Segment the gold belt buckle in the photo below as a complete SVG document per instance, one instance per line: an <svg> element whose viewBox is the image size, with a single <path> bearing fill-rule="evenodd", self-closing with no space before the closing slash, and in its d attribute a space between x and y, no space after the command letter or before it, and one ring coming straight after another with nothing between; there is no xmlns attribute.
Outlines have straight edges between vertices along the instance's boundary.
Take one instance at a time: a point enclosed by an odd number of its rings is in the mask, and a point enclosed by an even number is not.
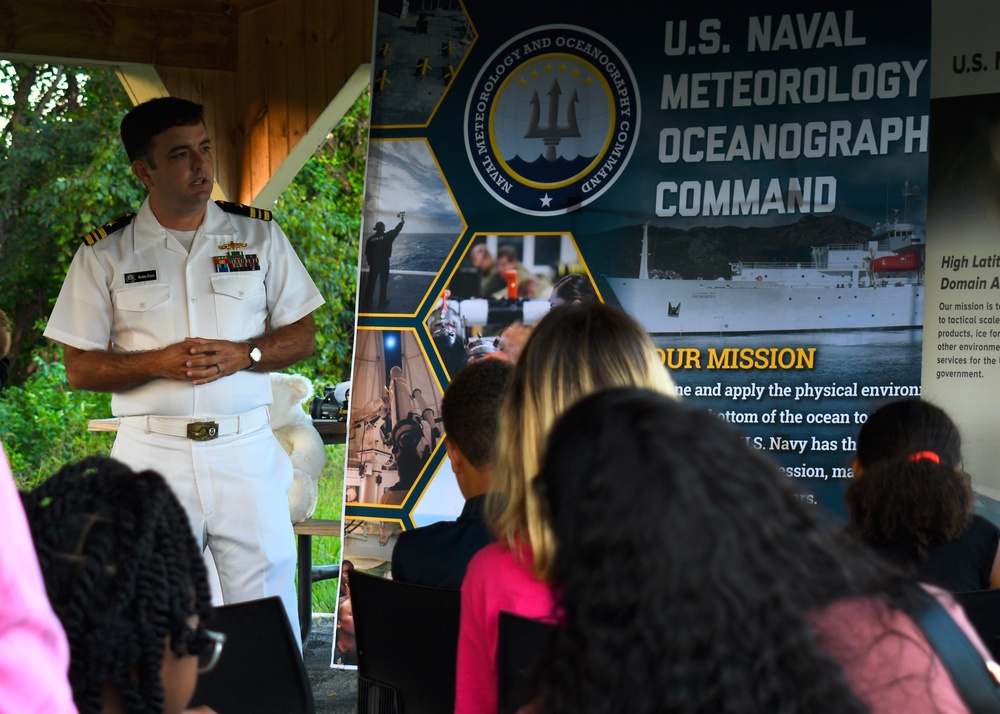
<svg viewBox="0 0 1000 714"><path fill-rule="evenodd" d="M206 422L192 422L187 425L187 438L196 441L207 441L216 439L219 435L219 428L218 423L211 421Z"/></svg>

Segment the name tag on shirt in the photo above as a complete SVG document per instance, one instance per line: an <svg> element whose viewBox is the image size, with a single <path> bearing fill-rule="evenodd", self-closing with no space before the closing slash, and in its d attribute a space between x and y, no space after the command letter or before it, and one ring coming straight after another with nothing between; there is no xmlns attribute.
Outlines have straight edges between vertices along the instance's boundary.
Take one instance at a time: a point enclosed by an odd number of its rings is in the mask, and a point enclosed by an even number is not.
<svg viewBox="0 0 1000 714"><path fill-rule="evenodd" d="M150 281L156 281L156 270L145 270L147 271L142 271L130 273L126 273L124 277L126 284Z"/></svg>

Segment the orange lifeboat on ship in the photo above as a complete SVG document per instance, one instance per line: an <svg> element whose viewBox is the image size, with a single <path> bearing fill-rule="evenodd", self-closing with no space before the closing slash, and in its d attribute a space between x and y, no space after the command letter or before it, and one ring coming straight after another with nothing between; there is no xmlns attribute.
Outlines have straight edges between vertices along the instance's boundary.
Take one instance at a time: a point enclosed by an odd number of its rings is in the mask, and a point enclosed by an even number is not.
<svg viewBox="0 0 1000 714"><path fill-rule="evenodd" d="M892 272L917 271L922 265L920 255L915 251L907 251L907 252L875 259L872 263L872 270L877 273L888 272Z"/></svg>

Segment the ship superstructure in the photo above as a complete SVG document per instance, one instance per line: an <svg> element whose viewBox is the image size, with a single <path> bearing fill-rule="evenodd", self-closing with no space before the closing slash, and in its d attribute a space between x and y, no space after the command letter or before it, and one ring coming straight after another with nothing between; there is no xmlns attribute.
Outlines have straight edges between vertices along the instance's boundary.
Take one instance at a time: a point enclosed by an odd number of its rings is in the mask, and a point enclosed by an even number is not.
<svg viewBox="0 0 1000 714"><path fill-rule="evenodd" d="M648 271L648 223L644 228L639 278L607 278L609 285L623 307L655 334L733 333L922 328L924 285L924 251L927 237L921 225L909 221L909 204L918 189L904 188L906 204L902 217L898 213L876 225L868 243L835 244L811 248L811 262L730 262L732 278L718 280L651 278Z"/></svg>

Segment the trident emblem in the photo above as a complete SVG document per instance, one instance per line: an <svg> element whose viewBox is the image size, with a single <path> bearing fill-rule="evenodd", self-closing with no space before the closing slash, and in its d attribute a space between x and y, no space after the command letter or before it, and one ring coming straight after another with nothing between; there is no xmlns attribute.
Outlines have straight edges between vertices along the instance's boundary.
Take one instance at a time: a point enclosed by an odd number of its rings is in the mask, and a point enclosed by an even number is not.
<svg viewBox="0 0 1000 714"><path fill-rule="evenodd" d="M556 147L564 137L581 137L576 115L576 104L580 101L575 88L568 99L567 112L567 125L558 125L559 103L561 92L558 80L554 80L548 94L549 99L547 125L543 127L539 125L540 115L540 102L537 91L533 92L531 101L532 109L529 126L524 138L542 138L546 147L545 158L553 162L556 158Z"/></svg>

